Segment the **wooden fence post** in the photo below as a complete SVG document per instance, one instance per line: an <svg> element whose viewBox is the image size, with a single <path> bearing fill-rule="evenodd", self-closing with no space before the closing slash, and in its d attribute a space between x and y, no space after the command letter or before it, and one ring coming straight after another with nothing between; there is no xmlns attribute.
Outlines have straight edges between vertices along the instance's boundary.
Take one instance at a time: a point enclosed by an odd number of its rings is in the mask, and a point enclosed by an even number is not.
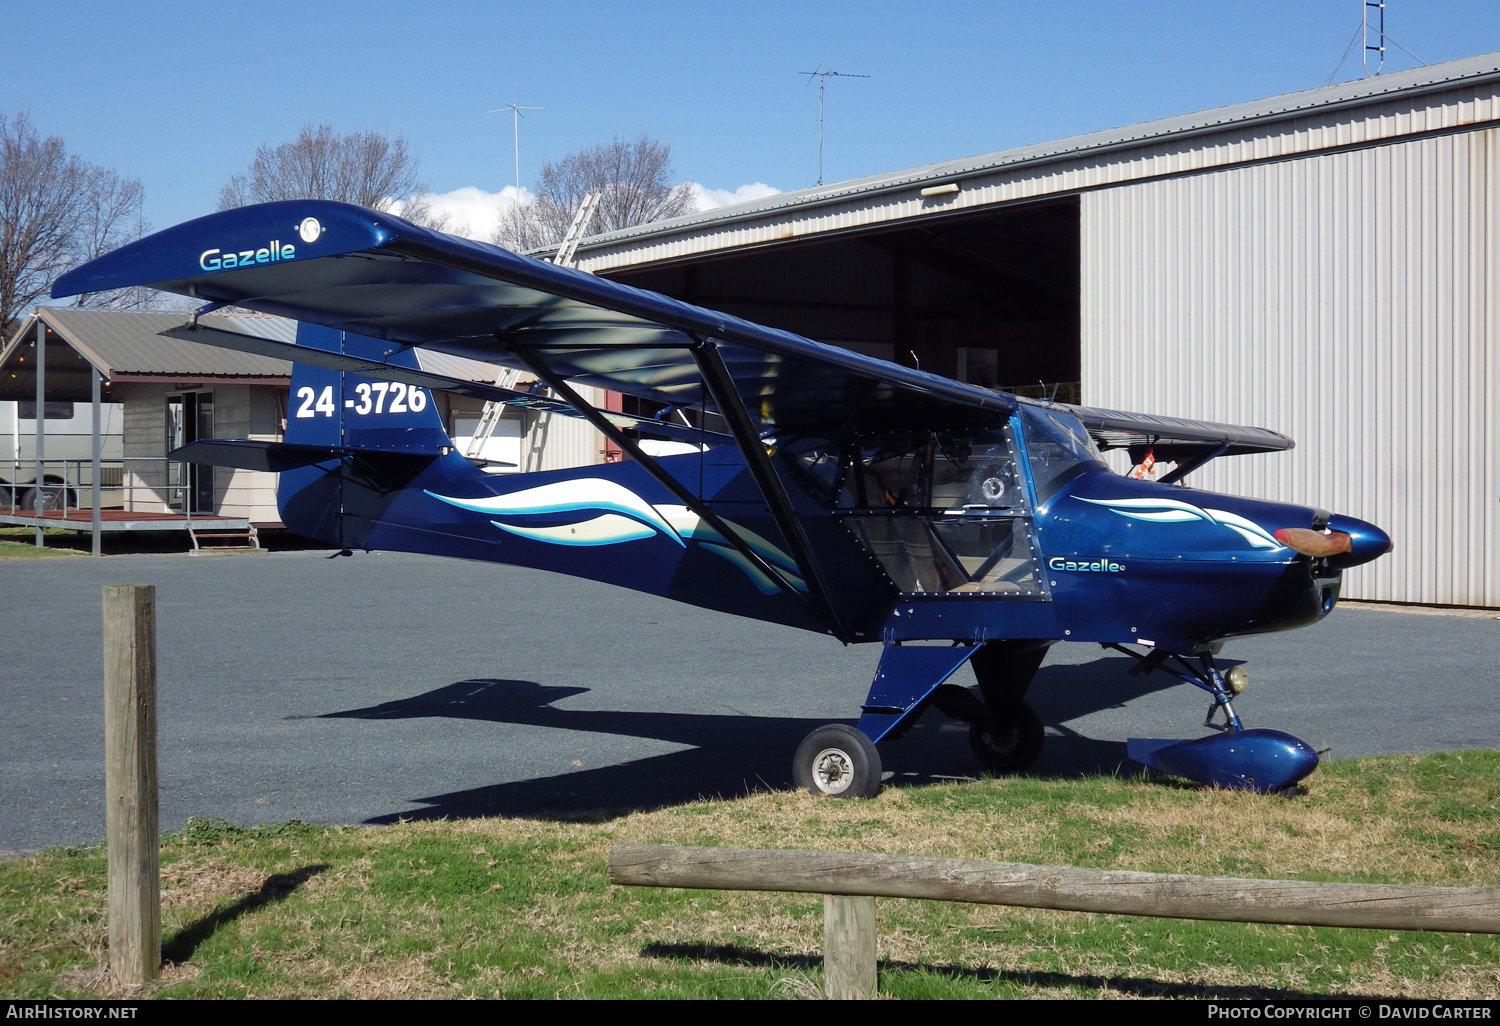
<svg viewBox="0 0 1500 1026"><path fill-rule="evenodd" d="M137 987L158 977L161 959L154 586L150 585L110 585L103 588L103 621L109 933L109 965L118 983Z"/></svg>
<svg viewBox="0 0 1500 1026"><path fill-rule="evenodd" d="M876 921L874 896L824 895L824 969L826 998L838 1000L874 998L877 992Z"/></svg>

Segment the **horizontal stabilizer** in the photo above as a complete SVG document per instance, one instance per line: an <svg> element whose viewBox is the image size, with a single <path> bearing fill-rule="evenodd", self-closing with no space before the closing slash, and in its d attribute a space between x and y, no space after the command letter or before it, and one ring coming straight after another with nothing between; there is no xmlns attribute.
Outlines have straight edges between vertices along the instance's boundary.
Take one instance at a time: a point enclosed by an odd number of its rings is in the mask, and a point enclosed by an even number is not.
<svg viewBox="0 0 1500 1026"><path fill-rule="evenodd" d="M446 376L315 348L206 327L182 325L159 333L164 336L246 352L330 370L356 373L481 400L498 402L539 412L574 414L567 404L557 400L490 384Z"/></svg>
<svg viewBox="0 0 1500 1026"><path fill-rule="evenodd" d="M166 457L172 461L230 467L276 473L339 459L346 451L337 448L299 445L263 441L214 439L193 442L172 451Z"/></svg>
<svg viewBox="0 0 1500 1026"><path fill-rule="evenodd" d="M328 351L324 349L273 340L200 325L196 327L185 325L160 332L162 336L224 348L330 370L355 373L489 402L495 402L539 413L553 413L571 417L581 416L570 405L557 399L498 386ZM729 437L716 432L611 411L604 414L618 428L640 430L659 436L695 444L702 442L712 445L730 442Z"/></svg>

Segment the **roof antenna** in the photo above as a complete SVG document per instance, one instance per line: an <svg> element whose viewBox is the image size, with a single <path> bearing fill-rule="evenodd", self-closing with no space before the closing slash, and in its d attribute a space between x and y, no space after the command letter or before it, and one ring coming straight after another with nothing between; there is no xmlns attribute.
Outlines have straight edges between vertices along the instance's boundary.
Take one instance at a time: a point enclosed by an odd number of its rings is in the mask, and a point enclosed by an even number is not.
<svg viewBox="0 0 1500 1026"><path fill-rule="evenodd" d="M1382 72L1386 50L1385 44L1389 43L1404 53L1419 65L1424 67L1428 64L1422 60L1387 34L1384 29L1386 0L1364 0L1365 16L1362 28L1365 39L1365 68L1367 76L1378 75ZM1371 51L1377 52L1379 56L1374 73L1369 70L1369 55ZM1375 24L1371 23L1370 8L1378 9ZM1371 31L1375 33L1378 45L1374 46L1369 45Z"/></svg>
<svg viewBox="0 0 1500 1026"><path fill-rule="evenodd" d="M835 77L870 78L870 75L841 73L834 71L823 71L819 65L819 69L812 72L798 72L808 77L807 84L811 83L813 77L817 77L819 82L819 170L817 183L820 187L823 183L824 118L824 96L827 77Z"/></svg>
<svg viewBox="0 0 1500 1026"><path fill-rule="evenodd" d="M909 349L909 353L912 357L917 370L921 371L920 361L914 350Z"/></svg>
<svg viewBox="0 0 1500 1026"><path fill-rule="evenodd" d="M1384 0L1363 0L1363 61L1366 78L1382 73L1385 57L1385 38L1384 25L1385 5ZM1373 73L1370 68L1370 55L1373 50L1379 56ZM1371 16L1372 7L1376 12L1376 22L1372 25ZM1376 45L1371 45L1371 33L1374 32Z"/></svg>
<svg viewBox="0 0 1500 1026"><path fill-rule="evenodd" d="M1386 51L1386 42L1396 47L1421 66L1427 66L1425 62L1387 34L1384 29L1386 0L1359 0L1361 7L1361 24L1355 31L1339 62L1322 84L1326 86L1330 85L1356 48L1362 46L1363 69L1367 78L1382 74ZM1370 56L1372 52L1378 55L1372 72ZM1372 8L1375 12L1372 19Z"/></svg>
<svg viewBox="0 0 1500 1026"><path fill-rule="evenodd" d="M513 139L515 163L515 174L516 202L520 203L519 148L519 120L525 116L521 114L521 110L541 110L545 108L514 105L509 104L485 113L497 113L509 110L513 113Z"/></svg>

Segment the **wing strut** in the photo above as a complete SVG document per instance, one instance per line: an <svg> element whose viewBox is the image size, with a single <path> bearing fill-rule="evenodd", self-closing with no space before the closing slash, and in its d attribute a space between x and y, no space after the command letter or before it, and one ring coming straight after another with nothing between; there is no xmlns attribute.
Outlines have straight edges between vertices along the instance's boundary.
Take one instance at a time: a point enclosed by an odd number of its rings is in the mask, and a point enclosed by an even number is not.
<svg viewBox="0 0 1500 1026"><path fill-rule="evenodd" d="M1207 450L1196 458L1190 459L1184 462L1168 474L1158 480L1159 484L1174 484L1190 473L1226 452L1229 447L1226 443Z"/></svg>
<svg viewBox="0 0 1500 1026"><path fill-rule="evenodd" d="M736 440L808 588L810 597L823 610L820 619L833 626L835 635L847 643L847 634L831 602L789 498L768 456L715 343L706 338L693 348L693 354L707 390Z"/></svg>
<svg viewBox="0 0 1500 1026"><path fill-rule="evenodd" d="M760 571L800 604L814 619L825 624L841 640L845 640L837 621L830 621L816 604L793 586L777 568L757 552L695 495L645 453L591 404L585 401L558 375L537 356L524 348L501 338L501 344L551 388L553 392L614 443L715 530Z"/></svg>

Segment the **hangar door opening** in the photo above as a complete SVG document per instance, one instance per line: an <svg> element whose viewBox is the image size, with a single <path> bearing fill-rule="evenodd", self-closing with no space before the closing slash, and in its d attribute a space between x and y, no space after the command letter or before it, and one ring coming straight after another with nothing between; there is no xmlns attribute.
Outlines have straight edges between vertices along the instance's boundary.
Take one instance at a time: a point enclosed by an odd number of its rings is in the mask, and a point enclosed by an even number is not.
<svg viewBox="0 0 1500 1026"><path fill-rule="evenodd" d="M688 258L680 262L602 272L603 276L832 344L973 383L1035 396L1046 393L1066 402L1080 402L1080 217L1077 197L1009 206L964 215L929 215L893 226L856 230L795 242Z"/></svg>

